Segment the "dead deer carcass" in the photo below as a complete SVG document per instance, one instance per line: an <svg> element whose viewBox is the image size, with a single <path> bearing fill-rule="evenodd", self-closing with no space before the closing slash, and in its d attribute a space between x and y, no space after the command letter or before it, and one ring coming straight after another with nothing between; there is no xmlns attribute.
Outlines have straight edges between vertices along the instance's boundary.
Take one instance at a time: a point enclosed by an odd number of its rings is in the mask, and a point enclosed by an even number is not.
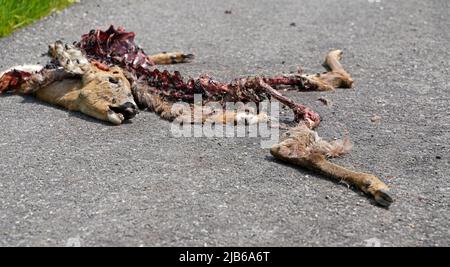
<svg viewBox="0 0 450 267"><path fill-rule="evenodd" d="M342 51L334 50L326 54L325 65L330 71L319 74L309 75L298 73L271 77L257 76L236 79L230 83L221 83L204 74L198 78L185 80L178 72L159 71L154 65L180 63L193 59L193 55L180 53L163 53L148 57L142 49L134 44L134 33L126 32L123 28L115 29L111 26L107 31L94 30L83 36L81 41L74 46L64 45L61 41L51 45L49 53L53 60L45 67L35 66L25 66L13 68L1 74L0 81L0 92L10 91L21 94L31 94L46 102L64 107L69 110L78 111L101 120L119 124L134 117L138 112L138 108L152 111L169 120L174 120L183 115L180 111L172 108L175 102L184 101L193 104L194 95L201 95L204 103L215 101L224 104L228 102L258 103L264 100L277 100L294 111L294 119L298 126L289 130L282 141L271 149L272 155L281 160L323 173L334 178L352 183L375 198L376 202L383 206L389 206L393 201L387 186L379 179L372 175L352 171L328 162L327 158L341 155L348 152L350 145L347 141L329 143L321 139L313 130L320 122L320 116L308 107L297 103L282 95L276 88L280 87L303 91L314 90L328 91L337 88L351 88L353 83L351 76L345 71L340 62ZM239 114L224 113L219 116L215 114L206 114L201 122L212 120L221 123L236 123ZM268 119L264 116L259 116L255 121Z"/></svg>

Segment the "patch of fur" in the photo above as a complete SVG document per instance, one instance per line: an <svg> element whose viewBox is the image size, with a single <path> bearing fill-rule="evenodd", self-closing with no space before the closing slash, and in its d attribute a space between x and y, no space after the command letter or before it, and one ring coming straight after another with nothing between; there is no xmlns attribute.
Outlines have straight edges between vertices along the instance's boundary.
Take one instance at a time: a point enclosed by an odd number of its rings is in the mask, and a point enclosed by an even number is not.
<svg viewBox="0 0 450 267"><path fill-rule="evenodd" d="M301 155L304 157L308 157L312 154L316 154L316 153L324 155L327 157L338 157L345 154L349 153L352 147L352 143L348 137L343 137L345 138L341 140L337 140L330 142L324 140L314 131L310 129L305 125L300 125L290 130L285 134L284 139L291 139L292 142L290 142L291 146L295 144L295 149L299 155Z"/></svg>
<svg viewBox="0 0 450 267"><path fill-rule="evenodd" d="M342 155L347 154L351 151L353 145L352 144L350 140L347 136L342 139L337 140L330 142L328 142L319 137L316 132L316 134L317 138L315 144L314 142L313 148L314 152L318 152L327 156L328 157L338 157Z"/></svg>

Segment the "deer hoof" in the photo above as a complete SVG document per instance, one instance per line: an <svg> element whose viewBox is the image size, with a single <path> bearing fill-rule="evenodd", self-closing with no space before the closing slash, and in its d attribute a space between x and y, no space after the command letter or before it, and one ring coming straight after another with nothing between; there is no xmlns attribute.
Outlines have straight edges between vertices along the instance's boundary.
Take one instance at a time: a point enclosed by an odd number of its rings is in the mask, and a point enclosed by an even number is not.
<svg viewBox="0 0 450 267"><path fill-rule="evenodd" d="M392 193L391 193L387 190L383 189L379 189L375 194L375 201L380 205L384 207L389 207L394 201L392 197Z"/></svg>

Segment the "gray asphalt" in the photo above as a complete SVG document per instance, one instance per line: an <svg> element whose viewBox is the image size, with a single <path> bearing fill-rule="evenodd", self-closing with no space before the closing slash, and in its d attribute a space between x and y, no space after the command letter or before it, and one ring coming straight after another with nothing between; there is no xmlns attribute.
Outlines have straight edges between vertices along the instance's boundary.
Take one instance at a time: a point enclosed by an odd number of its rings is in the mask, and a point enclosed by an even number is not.
<svg viewBox="0 0 450 267"><path fill-rule="evenodd" d="M193 63L169 68L178 69L187 77L207 73L224 82L241 75L291 72L299 64L307 71L322 71L321 65L324 54L331 48L339 48L345 51L344 64L357 82L355 88L328 93L312 92L288 94L295 100L313 107L324 119L317 132L329 139L348 133L354 143L354 150L350 155L333 161L351 168L377 174L392 187L397 199L389 210L381 208L359 192L306 171L274 161L267 150L260 148L258 139L175 138L170 135L170 124L149 113L142 113L129 124L113 127L79 114L52 107L30 98L15 96L0 97L0 245L5 246L123 246L362 246L378 243L382 246L450 246L449 216L450 172L450 45L449 1L388 0L320 1L210 1L206 0L120 1L84 1L16 32L11 36L0 40L0 69L23 63L44 63L47 59L41 56L50 42L60 39L70 43L92 28L107 28L110 24L121 25L137 33L137 41L150 53L175 50L191 52L198 56ZM316 100L323 95L334 103L329 108ZM376 115L382 119L378 122L370 121Z"/></svg>

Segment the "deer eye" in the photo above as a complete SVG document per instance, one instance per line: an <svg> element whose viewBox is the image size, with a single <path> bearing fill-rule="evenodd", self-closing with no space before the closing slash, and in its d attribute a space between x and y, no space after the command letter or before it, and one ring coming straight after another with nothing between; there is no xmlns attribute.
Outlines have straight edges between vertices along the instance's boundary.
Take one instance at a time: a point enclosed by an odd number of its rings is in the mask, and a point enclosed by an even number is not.
<svg viewBox="0 0 450 267"><path fill-rule="evenodd" d="M111 77L110 76L109 81L110 83L114 84L118 84L119 80L118 82L118 79Z"/></svg>

